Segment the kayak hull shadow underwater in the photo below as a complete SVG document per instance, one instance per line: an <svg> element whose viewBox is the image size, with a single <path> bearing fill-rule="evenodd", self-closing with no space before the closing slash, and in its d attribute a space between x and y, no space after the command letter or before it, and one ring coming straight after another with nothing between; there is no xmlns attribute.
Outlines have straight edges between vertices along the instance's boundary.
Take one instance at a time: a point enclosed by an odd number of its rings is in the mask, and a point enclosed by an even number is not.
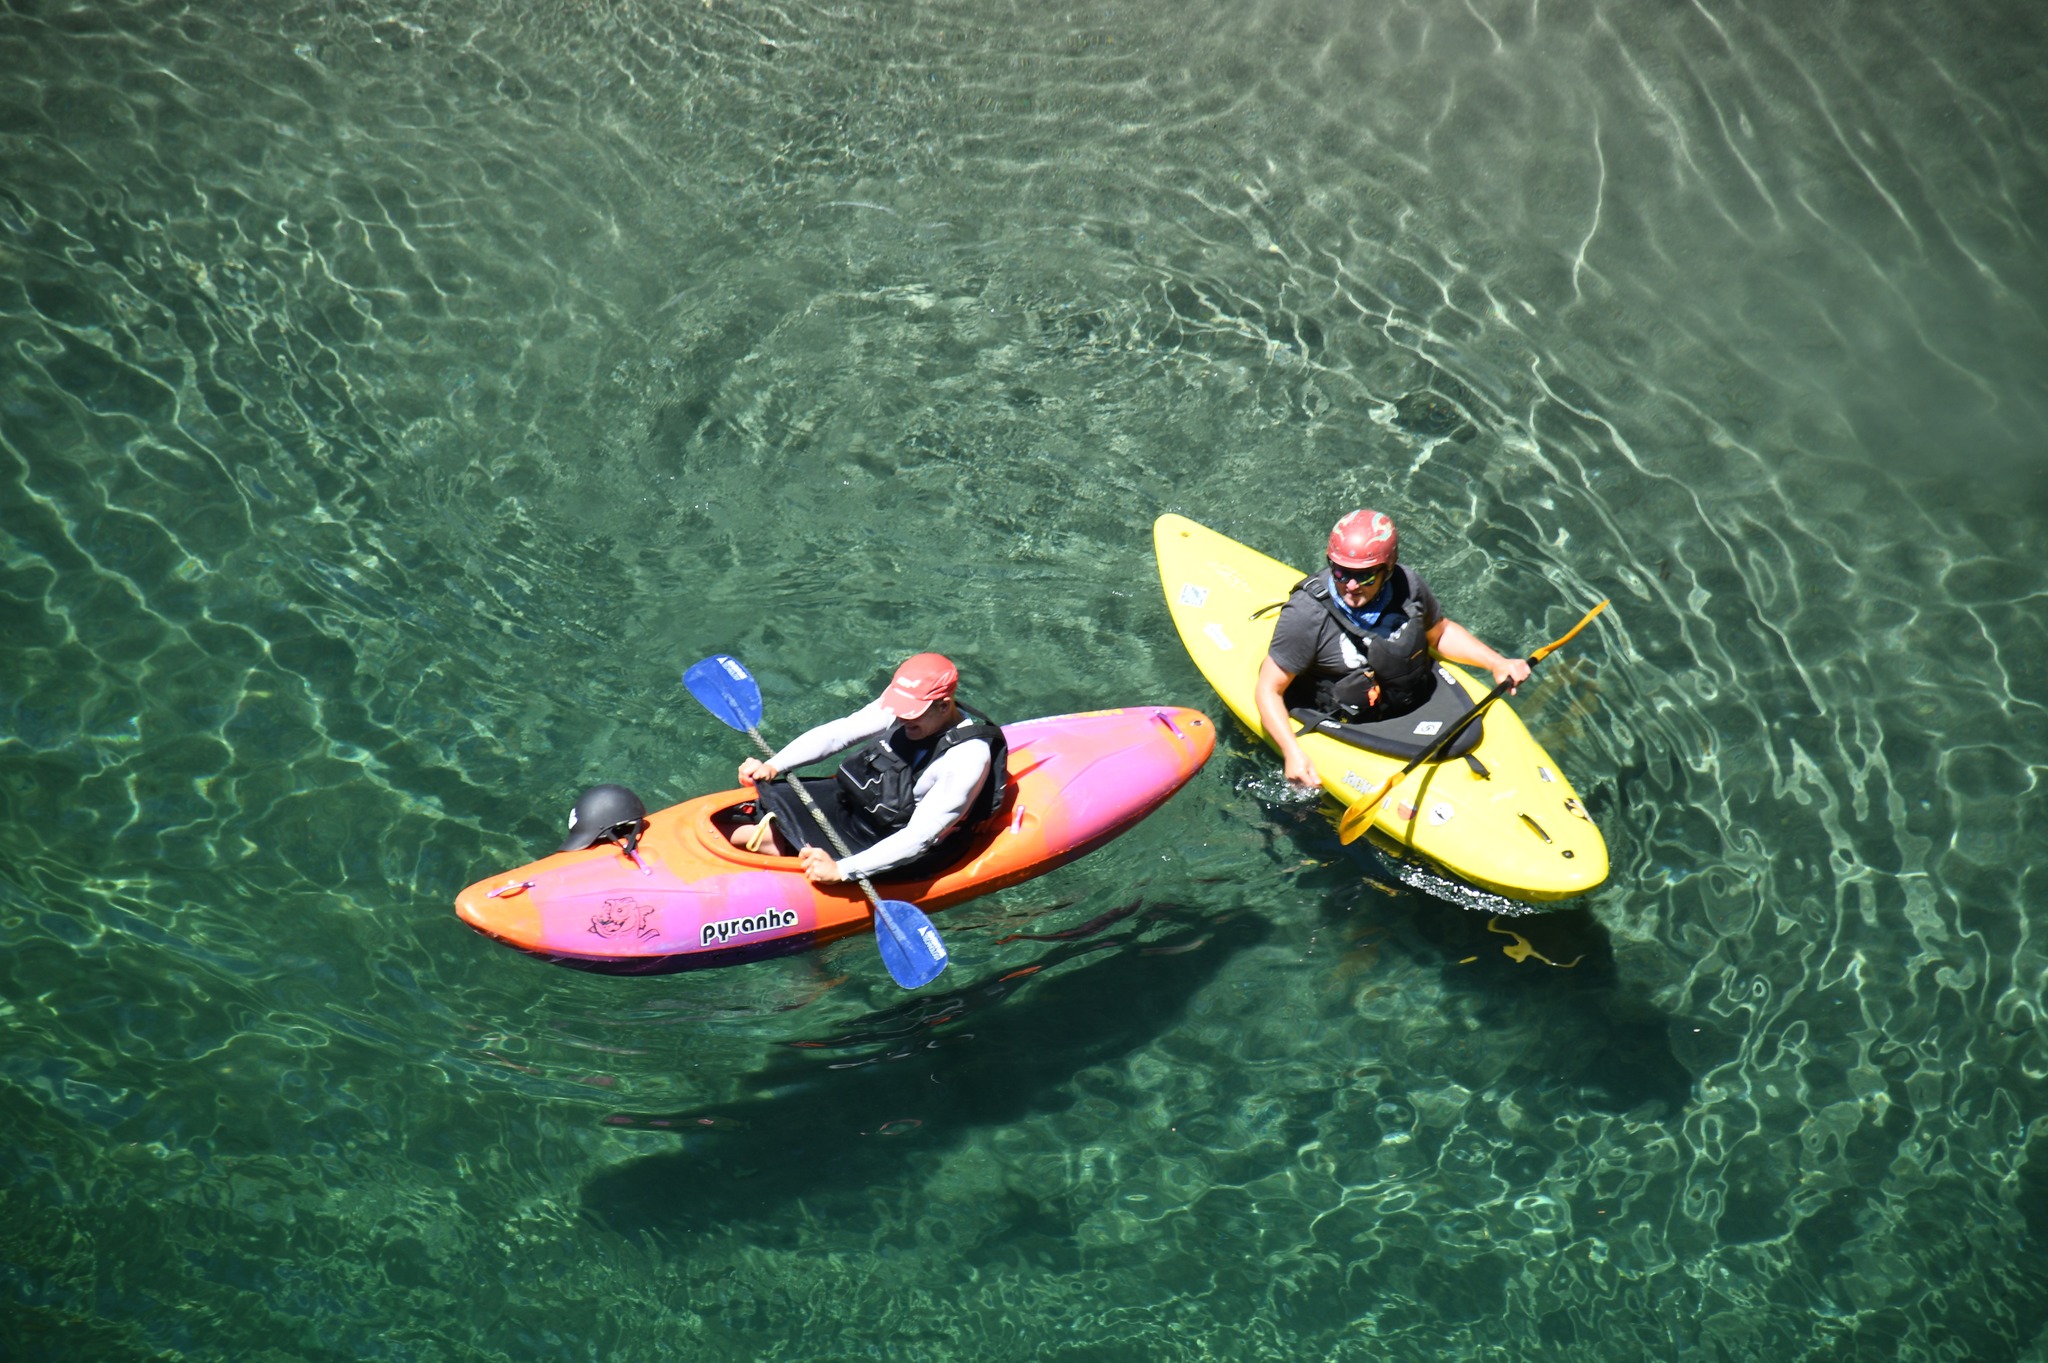
<svg viewBox="0 0 2048 1363"><path fill-rule="evenodd" d="M727 839L752 791L739 789L703 795L650 814L634 854L613 843L554 854L474 883L456 897L456 914L476 931L517 949L561 965L612 974L657 974L728 965L796 952L872 927L871 908L857 884L816 885L803 878L796 858L746 851ZM1205 765L1215 745L1214 725L1199 710L1153 705L1049 717L1003 726L1009 750L1006 790L997 812L946 870L914 879L875 878L877 893L935 911L1041 875L1111 841L1160 807Z"/></svg>
<svg viewBox="0 0 2048 1363"><path fill-rule="evenodd" d="M774 1044L761 1068L731 1077L730 1096L677 1111L619 1111L602 1117L603 1127L637 1131L631 1155L585 1182L582 1209L611 1231L632 1238L743 1234L749 1243L797 1249L811 1226L861 1234L895 1215L884 1207L945 1177L935 1169L979 1133L1103 1099L1103 1084L1118 1087L1113 1101L1143 1104L1149 1091L1121 1062L1173 1030L1231 962L1272 938L1270 920L1241 908L1217 911L1134 901L1064 933L1026 966L1013 955L985 973ZM1001 1244L1023 1239L1061 1260L1081 1252L1065 1197L1012 1188L985 1190L1000 1226L984 1224L984 1232ZM1197 1102L1196 1124L1231 1125L1233 1098L1227 1093ZM1313 1128L1296 1120L1288 1148L1314 1139Z"/></svg>

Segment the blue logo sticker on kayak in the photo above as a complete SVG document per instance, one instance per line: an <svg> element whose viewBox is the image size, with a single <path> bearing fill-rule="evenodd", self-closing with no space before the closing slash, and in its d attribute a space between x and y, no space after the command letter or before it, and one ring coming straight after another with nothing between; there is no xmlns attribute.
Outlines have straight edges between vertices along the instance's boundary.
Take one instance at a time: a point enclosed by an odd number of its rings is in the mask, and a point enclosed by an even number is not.
<svg viewBox="0 0 2048 1363"><path fill-rule="evenodd" d="M738 918L709 921L703 925L700 946L710 946L715 941L722 944L732 937L779 930L795 927L799 920L796 911L771 908L763 913Z"/></svg>

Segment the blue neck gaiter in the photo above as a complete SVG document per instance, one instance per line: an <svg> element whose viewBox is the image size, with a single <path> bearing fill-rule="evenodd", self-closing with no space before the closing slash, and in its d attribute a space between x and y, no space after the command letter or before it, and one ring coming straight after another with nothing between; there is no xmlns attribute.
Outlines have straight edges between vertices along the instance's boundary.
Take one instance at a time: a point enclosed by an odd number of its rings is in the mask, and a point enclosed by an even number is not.
<svg viewBox="0 0 2048 1363"><path fill-rule="evenodd" d="M1362 608L1353 611L1342 599L1334 573L1326 569L1325 576L1332 604L1362 630L1377 630L1391 597L1395 573L1390 569L1378 593Z"/></svg>

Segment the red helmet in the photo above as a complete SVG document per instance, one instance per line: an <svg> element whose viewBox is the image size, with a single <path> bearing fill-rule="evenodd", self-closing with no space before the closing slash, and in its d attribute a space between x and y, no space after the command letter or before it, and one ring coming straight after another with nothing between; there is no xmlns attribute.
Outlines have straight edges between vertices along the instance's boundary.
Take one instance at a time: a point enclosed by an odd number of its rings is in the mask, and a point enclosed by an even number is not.
<svg viewBox="0 0 2048 1363"><path fill-rule="evenodd" d="M1368 568L1394 564L1398 557L1398 533L1391 518L1376 510L1360 509L1347 514L1334 527L1328 540L1327 557L1331 562L1347 568Z"/></svg>

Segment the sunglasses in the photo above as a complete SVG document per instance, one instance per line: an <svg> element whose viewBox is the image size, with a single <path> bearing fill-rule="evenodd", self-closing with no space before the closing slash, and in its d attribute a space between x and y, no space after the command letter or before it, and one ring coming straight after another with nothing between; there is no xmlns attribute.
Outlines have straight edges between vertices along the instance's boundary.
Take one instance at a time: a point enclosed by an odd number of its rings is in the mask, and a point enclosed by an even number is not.
<svg viewBox="0 0 2048 1363"><path fill-rule="evenodd" d="M1334 576L1341 582L1364 584L1374 583L1384 577L1388 571L1388 565L1360 568L1348 567L1331 562L1329 566Z"/></svg>

